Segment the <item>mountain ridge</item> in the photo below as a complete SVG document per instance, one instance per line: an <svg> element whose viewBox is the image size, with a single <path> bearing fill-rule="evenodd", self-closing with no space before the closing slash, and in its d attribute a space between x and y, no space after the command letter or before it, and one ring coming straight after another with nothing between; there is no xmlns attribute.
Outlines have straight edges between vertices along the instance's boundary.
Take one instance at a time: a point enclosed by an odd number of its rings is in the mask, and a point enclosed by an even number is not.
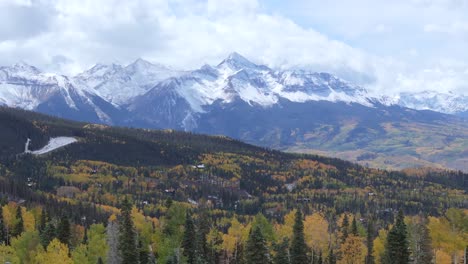
<svg viewBox="0 0 468 264"><path fill-rule="evenodd" d="M375 167L405 168L412 166L442 166L455 169L468 170L466 162L468 154L463 151L468 145L468 128L463 116L463 103L437 104L423 98L459 100L455 95L447 97L430 94L408 94L398 98L374 96L365 89L330 74L298 69L286 70L276 70L252 62L238 53L233 53L215 66L205 65L193 71L180 71L138 59L126 66L115 64L98 64L86 71L73 77L44 73L32 66L22 63L12 68L0 67L0 104L33 110L52 115L81 121L131 127L166 129L173 129L210 134L222 134L254 144L289 151L324 153ZM427 103L445 111L453 105L459 111L450 115L424 110ZM421 110L414 110L404 106L410 105ZM408 157L405 161L400 157Z"/></svg>

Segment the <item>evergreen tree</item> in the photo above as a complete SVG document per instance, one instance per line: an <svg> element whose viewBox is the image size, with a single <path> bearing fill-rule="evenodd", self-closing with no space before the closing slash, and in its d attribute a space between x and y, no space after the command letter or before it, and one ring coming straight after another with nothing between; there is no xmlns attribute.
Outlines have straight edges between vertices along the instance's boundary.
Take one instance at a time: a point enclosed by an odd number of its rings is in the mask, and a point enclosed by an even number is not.
<svg viewBox="0 0 468 264"><path fill-rule="evenodd" d="M4 222L3 215L3 209L1 205L0 206L0 244L4 243L6 244L8 240L7 239L7 234Z"/></svg>
<svg viewBox="0 0 468 264"><path fill-rule="evenodd" d="M18 236L22 234L24 230L24 221L22 215L22 211L21 206L18 205L16 212L16 216L17 222L15 226L14 227L12 234L14 236Z"/></svg>
<svg viewBox="0 0 468 264"><path fill-rule="evenodd" d="M432 263L433 258L434 258L432 246L432 240L430 236L429 230L426 225L425 221L422 222L418 224L416 232L417 232L417 236L415 240L416 246L416 252L414 252L414 264Z"/></svg>
<svg viewBox="0 0 468 264"><path fill-rule="evenodd" d="M122 264L131 264L138 263L139 259L139 253L137 247L136 237L136 233L131 215L132 205L126 197L122 203L121 209L121 213L119 225L120 229L119 236L119 247L120 255L122 259Z"/></svg>
<svg viewBox="0 0 468 264"><path fill-rule="evenodd" d="M54 239L56 235L56 231L55 227L52 222L48 222L45 227L43 232L40 235L40 241L45 250L46 249L50 242Z"/></svg>
<svg viewBox="0 0 468 264"><path fill-rule="evenodd" d="M104 264L104 263L101 257L99 257L97 263L98 264Z"/></svg>
<svg viewBox="0 0 468 264"><path fill-rule="evenodd" d="M410 253L408 248L409 244L407 237L407 230L406 225L404 222L404 216L402 211L400 210L397 217L395 224L389 232L387 238L385 251L384 256L385 254L384 262L389 264L392 263L405 264L409 263L409 259Z"/></svg>
<svg viewBox="0 0 468 264"><path fill-rule="evenodd" d="M357 226L356 218L354 216L353 219L351 227L351 234L355 236L359 236L359 234Z"/></svg>
<svg viewBox="0 0 468 264"><path fill-rule="evenodd" d="M343 220L341 228L342 235L341 240L342 244L347 239L349 231L348 232L349 226L349 220L347 214L345 214Z"/></svg>
<svg viewBox="0 0 468 264"><path fill-rule="evenodd" d="M291 264L303 264L308 263L307 259L307 246L305 242L304 231L304 227L301 210L297 210L295 217L295 222L293 228L293 235L290 252L291 258Z"/></svg>
<svg viewBox="0 0 468 264"><path fill-rule="evenodd" d="M82 243L84 244L88 244L88 229L86 228L85 227L84 232Z"/></svg>
<svg viewBox="0 0 468 264"><path fill-rule="evenodd" d="M276 264L288 264L290 263L289 248L289 243L286 237L282 242L277 245L276 246L276 255L275 255L273 263Z"/></svg>
<svg viewBox="0 0 468 264"><path fill-rule="evenodd" d="M327 264L336 264L336 257L334 253L332 248L330 248L330 250L326 260L327 262Z"/></svg>
<svg viewBox="0 0 468 264"><path fill-rule="evenodd" d="M199 215L199 222L198 226L199 226L197 234L197 250L201 253L199 254L205 256L206 259L208 263L210 262L209 258L210 252L207 240L207 237L210 232L211 227L211 223L209 215L204 211Z"/></svg>
<svg viewBox="0 0 468 264"><path fill-rule="evenodd" d="M263 235L259 226L256 226L253 231L251 230L247 243L246 252L246 264L270 264L270 259L267 246L266 241Z"/></svg>
<svg viewBox="0 0 468 264"><path fill-rule="evenodd" d="M47 222L47 214L45 210L43 209L42 208L41 215L41 216L38 229L41 234L44 230L46 226Z"/></svg>
<svg viewBox="0 0 468 264"><path fill-rule="evenodd" d="M57 227L57 237L62 244L68 245L70 244L71 234L71 229L69 220L67 216L65 215L63 215Z"/></svg>
<svg viewBox="0 0 468 264"><path fill-rule="evenodd" d="M195 225L191 215L188 213L186 216L185 226L182 243L182 246L184 250L183 253L187 258L187 263L190 264L194 264L196 258L197 252L196 248L197 246Z"/></svg>
<svg viewBox="0 0 468 264"><path fill-rule="evenodd" d="M148 264L149 262L149 254L148 247L145 245L143 243L140 239L139 242L139 264Z"/></svg>
<svg viewBox="0 0 468 264"><path fill-rule="evenodd" d="M373 224L371 219L369 219L367 227L367 233L366 240L367 254L365 260L365 264L374 264L375 262L373 254L373 237L374 231Z"/></svg>

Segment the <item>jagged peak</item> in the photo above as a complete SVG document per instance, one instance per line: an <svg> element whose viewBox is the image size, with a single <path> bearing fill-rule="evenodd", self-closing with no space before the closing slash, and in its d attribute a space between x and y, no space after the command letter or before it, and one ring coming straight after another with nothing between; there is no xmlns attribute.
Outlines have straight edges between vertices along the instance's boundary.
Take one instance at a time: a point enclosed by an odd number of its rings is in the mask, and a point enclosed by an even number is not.
<svg viewBox="0 0 468 264"><path fill-rule="evenodd" d="M36 67L29 64L24 61L20 61L8 68L15 70L17 72L25 72L34 74L38 74L42 72L37 68Z"/></svg>
<svg viewBox="0 0 468 264"><path fill-rule="evenodd" d="M259 67L258 65L252 62L243 56L236 52L231 52L220 64L219 62L218 67L220 67L224 65L228 65L236 69L247 68L254 68Z"/></svg>

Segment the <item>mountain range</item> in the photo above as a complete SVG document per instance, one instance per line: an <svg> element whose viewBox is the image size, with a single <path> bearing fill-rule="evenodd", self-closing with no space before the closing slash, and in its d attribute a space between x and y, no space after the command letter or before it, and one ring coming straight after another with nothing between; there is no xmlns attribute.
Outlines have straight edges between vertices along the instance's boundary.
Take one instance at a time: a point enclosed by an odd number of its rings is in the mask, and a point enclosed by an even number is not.
<svg viewBox="0 0 468 264"><path fill-rule="evenodd" d="M402 93L393 97L375 96L364 88L341 79L331 74L298 69L290 70L275 70L263 65L256 64L237 53L232 53L217 65L205 65L195 70L183 71L139 59L127 66L98 64L86 71L73 77L47 73L25 63L19 63L9 67L0 67L0 104L26 109L71 119L104 124L145 128L174 129L200 133L225 135L259 145L290 151L318 153L343 158L372 166L394 168L401 168L417 166L439 166L468 171L468 126L465 118L468 112L468 96L432 92Z"/></svg>

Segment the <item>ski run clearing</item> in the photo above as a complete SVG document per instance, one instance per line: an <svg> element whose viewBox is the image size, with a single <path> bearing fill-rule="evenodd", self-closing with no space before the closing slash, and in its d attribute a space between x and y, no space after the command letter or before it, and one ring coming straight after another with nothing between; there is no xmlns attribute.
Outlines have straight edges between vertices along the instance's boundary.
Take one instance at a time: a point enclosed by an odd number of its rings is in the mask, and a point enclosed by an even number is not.
<svg viewBox="0 0 468 264"><path fill-rule="evenodd" d="M47 145L42 148L38 150L32 151L29 150L29 147L30 139L27 140L25 148L25 153L30 153L34 155L40 155L45 154L62 147L66 146L75 142L78 140L72 137L57 137L55 138L50 138L50 139Z"/></svg>

